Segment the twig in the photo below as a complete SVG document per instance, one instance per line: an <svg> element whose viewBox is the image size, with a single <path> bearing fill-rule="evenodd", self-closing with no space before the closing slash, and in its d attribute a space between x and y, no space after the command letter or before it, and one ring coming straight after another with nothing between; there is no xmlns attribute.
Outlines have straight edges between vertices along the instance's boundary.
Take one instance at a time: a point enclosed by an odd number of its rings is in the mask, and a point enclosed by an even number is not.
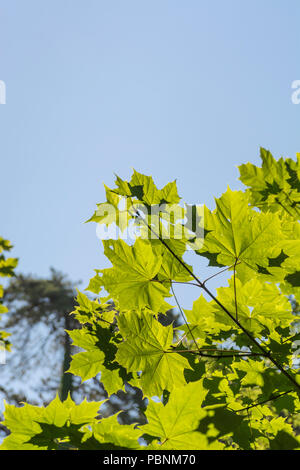
<svg viewBox="0 0 300 470"><path fill-rule="evenodd" d="M244 411L248 411L248 410L260 405L262 405L271 401L277 400L278 399L285 395L290 393L294 391L295 390L291 389L278 395L272 396L265 400L255 404L253 404L247 407L243 408L239 410L233 410L229 408L228 409L237 413Z"/></svg>
<svg viewBox="0 0 300 470"><path fill-rule="evenodd" d="M240 264L240 261L237 260L235 264L228 267L209 277L203 281L203 284L205 284L210 280L215 277L232 268L233 267L234 267L238 264Z"/></svg>

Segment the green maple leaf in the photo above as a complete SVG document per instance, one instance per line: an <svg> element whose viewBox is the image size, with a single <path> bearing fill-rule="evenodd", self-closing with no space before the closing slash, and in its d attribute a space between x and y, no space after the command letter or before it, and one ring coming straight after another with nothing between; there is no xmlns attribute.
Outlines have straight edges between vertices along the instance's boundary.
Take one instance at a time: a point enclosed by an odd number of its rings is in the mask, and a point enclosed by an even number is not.
<svg viewBox="0 0 300 470"><path fill-rule="evenodd" d="M79 304L71 314L82 324L86 324L88 323L92 325L98 321L103 328L108 328L113 325L114 318L116 314L116 310L113 308L112 304L106 302L107 299L98 299L94 301L90 299L84 294L78 291L78 294L75 301Z"/></svg>
<svg viewBox="0 0 300 470"><path fill-rule="evenodd" d="M99 423L93 425L92 432L93 436L102 445L103 449L121 450L122 449L142 449L138 442L138 440L141 434L141 431L135 427L135 424L127 425L122 425L118 422L117 415L113 415L113 416L103 419Z"/></svg>
<svg viewBox="0 0 300 470"><path fill-rule="evenodd" d="M300 234L298 230L294 230L294 235L295 239L282 240L278 245L274 247L271 259L269 257L269 263L268 270L276 280L281 281L284 285L286 283L287 291L290 295L300 290L300 276L299 272L300 260L300 239L298 238ZM282 260L279 268L278 264L278 259ZM299 230L299 222L295 222L298 226ZM277 262L274 262L274 257Z"/></svg>
<svg viewBox="0 0 300 470"><path fill-rule="evenodd" d="M161 268L158 274L158 279L160 280L186 282L191 281L193 278L182 264L165 248L161 250L162 254L162 261ZM185 263L184 264L192 271L192 267Z"/></svg>
<svg viewBox="0 0 300 470"><path fill-rule="evenodd" d="M156 320L152 314L143 312L140 316L130 313L121 315L118 320L120 331L125 341L119 344L116 360L129 371L134 372L143 371L139 381L144 394L148 396L160 395L164 389L171 391L174 386L185 383L183 371L191 368L187 359L170 349L173 341L173 326L164 327Z"/></svg>
<svg viewBox="0 0 300 470"><path fill-rule="evenodd" d="M158 206L162 204L177 204L180 199L177 191L176 180L165 185L160 191L156 186L151 176L144 175L134 170L131 180L128 182L123 180L118 176L116 176L116 188L111 189L104 185L106 193L106 203L97 204L97 209L92 216L87 222L91 221L109 226L114 223L123 231L128 227L129 222L135 219L135 213L137 208L149 210L150 206Z"/></svg>
<svg viewBox="0 0 300 470"><path fill-rule="evenodd" d="M231 266L238 262L237 267L237 271L247 267L258 272L260 268L267 268L269 264L269 260L268 256L273 249L283 237L281 230L281 222L279 218L276 214L268 213L259 213L248 206L248 200L247 195L239 191L232 191L228 188L226 193L216 200L216 209L212 212L205 208L205 226L206 234L203 247L196 252L201 255L209 258L213 256L217 264L223 266Z"/></svg>
<svg viewBox="0 0 300 470"><path fill-rule="evenodd" d="M117 182L118 189L114 191L122 195L130 196L149 206L163 203L176 204L180 201L177 190L176 181L170 182L160 190L156 186L153 180L152 176L146 176L134 170L132 177L129 183L126 182L117 177Z"/></svg>
<svg viewBox="0 0 300 470"><path fill-rule="evenodd" d="M281 294L279 289L275 283L269 283L261 281L257 276L243 284L236 278L236 297L235 299L234 278L228 280L229 287L221 287L217 289L217 298L224 307L235 316L236 314L236 306L238 318L244 326L250 331L256 331L257 334L262 330L263 325L267 325L270 331L274 329L278 326L289 326L294 320L291 305L286 296ZM211 307L214 311L217 323L224 323L228 325L233 325L232 321L226 313L215 302L210 302Z"/></svg>
<svg viewBox="0 0 300 470"><path fill-rule="evenodd" d="M121 231L124 231L128 225L129 221L133 218L133 214L129 212L132 206L131 200L120 195L110 189L104 185L106 193L106 202L104 203L97 204L97 208L92 217L85 222L94 222L105 225L109 226L115 223L119 227Z"/></svg>
<svg viewBox="0 0 300 470"><path fill-rule="evenodd" d="M192 310L184 310L189 326L184 325L179 327L179 329L183 329L189 339L193 339L193 338L202 340L202 342L204 345L206 337L214 334L218 334L221 330L225 331L230 329L232 327L232 323L228 327L228 321L224 322L223 317L219 323L216 318L217 306L214 301L213 303L208 301L201 295L197 300L193 302L193 306ZM193 333L191 337L190 331ZM198 344L201 345L201 344L198 340Z"/></svg>
<svg viewBox="0 0 300 470"><path fill-rule="evenodd" d="M264 385L264 378L263 376L266 369L264 361L260 361L249 359L247 361L243 361L237 362L232 364L233 370L238 369L237 370L245 372L244 376L241 381L242 385L257 385L261 387Z"/></svg>
<svg viewBox="0 0 300 470"><path fill-rule="evenodd" d="M291 159L286 159L280 158L277 162L270 152L262 148L260 154L262 161L262 166L261 168L249 163L239 166L240 174L240 180L250 188L251 200L252 204L264 211L268 210L277 211L285 211L298 220L300 216L300 154L297 154L297 162Z"/></svg>
<svg viewBox="0 0 300 470"><path fill-rule="evenodd" d="M207 411L201 406L208 391L203 386L202 381L190 383L182 387L174 389L171 393L168 403L164 406L161 402L155 402L150 399L146 414L149 423L141 428L145 435L155 437L160 441L154 448L162 450L171 450L182 449L187 450L191 449L195 450L220 449L223 447L220 443L214 442L210 444L208 438L198 430L201 420L207 416Z"/></svg>
<svg viewBox="0 0 300 470"><path fill-rule="evenodd" d="M114 267L102 270L102 281L105 288L110 294L112 298L118 302L121 310L137 309L139 310L146 306L156 312L169 309L171 307L164 301L164 297L170 296L168 288L160 282L155 279L161 267L162 261L162 257L153 252L150 241L137 239L133 246L129 246L122 240L104 242L104 252L107 257L112 263Z"/></svg>
<svg viewBox="0 0 300 470"><path fill-rule="evenodd" d="M126 370L115 361L117 349L117 345L121 338L119 334L115 334L108 329L97 324L92 328L85 328L74 330L68 332L73 341L73 344L85 350L72 356L72 360L68 372L81 377L83 382L95 376L101 372L101 381L109 395L113 394L119 390L124 388L124 381L131 378L126 372Z"/></svg>
<svg viewBox="0 0 300 470"><path fill-rule="evenodd" d="M3 277L12 277L14 274L14 270L16 267L18 263L18 260L15 258L5 258L2 254L0 257L0 276Z"/></svg>
<svg viewBox="0 0 300 470"><path fill-rule="evenodd" d="M88 287L84 290L86 290L93 293L98 295L100 292L102 288L102 284L101 277L99 274L99 270L95 270L96 274L93 278L90 279Z"/></svg>
<svg viewBox="0 0 300 470"><path fill-rule="evenodd" d="M81 377L82 381L83 382L92 378L96 376L101 370L103 368L104 356L103 352L99 348L95 348L91 350L75 354L72 358L71 364L68 372Z"/></svg>
<svg viewBox="0 0 300 470"><path fill-rule="evenodd" d="M226 437L230 437L235 443L239 445L241 449L250 449L249 435L250 431L248 424L243 417L225 407L221 406L212 410L211 410L209 415L203 419L200 423L199 429L203 434L208 435L210 439L218 437L218 439Z"/></svg>

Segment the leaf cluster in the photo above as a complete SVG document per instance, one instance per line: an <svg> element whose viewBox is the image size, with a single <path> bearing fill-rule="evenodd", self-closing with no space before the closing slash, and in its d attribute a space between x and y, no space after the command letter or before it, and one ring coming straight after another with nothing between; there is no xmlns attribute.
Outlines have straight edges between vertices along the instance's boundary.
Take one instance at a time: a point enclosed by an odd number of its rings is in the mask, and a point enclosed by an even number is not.
<svg viewBox="0 0 300 470"><path fill-rule="evenodd" d="M182 210L175 180L159 190L152 178L134 171L130 182L117 177L114 188L105 187L107 200L99 205L93 216L88 220L108 226L115 222L122 230L134 225L136 240L126 243L123 239L103 241L104 253L112 267L96 271L87 288L88 293L78 292L76 309L71 313L82 326L69 332L73 344L82 350L73 356L69 372L80 377L83 382L98 375L110 397L128 385L140 388L148 404L143 411L148 424L120 425L117 414L106 419L100 414L105 402L74 404L70 398L63 402L57 398L45 409L26 404L19 409L7 404L4 423L12 432L0 448L52 449L65 448L88 449L268 449L300 449L300 441L294 422L300 411L299 351L297 345L299 334L298 310L300 289L300 239L299 235L300 173L299 160L283 159L276 161L268 151L261 149L262 167L257 167L249 163L240 167L240 180L248 186L247 191L233 191L229 188L215 202L215 210L210 210L205 206L197 223L205 227L203 240L194 224L183 225ZM215 276L226 271L228 275L228 284L218 288L215 294L209 287L210 278L201 280L194 269L200 262L215 268ZM200 291L191 311L182 307L176 294L177 283L189 284ZM182 325L160 321L171 308L177 308L182 318ZM113 204L115 218L103 214L103 204ZM195 253L195 263L192 267L185 260L187 250ZM145 209L154 205L162 208L153 215Z"/></svg>

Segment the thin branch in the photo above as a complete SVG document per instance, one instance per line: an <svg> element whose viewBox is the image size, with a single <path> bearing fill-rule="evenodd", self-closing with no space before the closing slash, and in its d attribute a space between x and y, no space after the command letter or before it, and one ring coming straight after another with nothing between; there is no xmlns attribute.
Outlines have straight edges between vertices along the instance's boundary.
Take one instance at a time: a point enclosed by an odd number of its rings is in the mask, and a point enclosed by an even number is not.
<svg viewBox="0 0 300 470"><path fill-rule="evenodd" d="M283 192L283 193L288 199L292 208L295 210L299 217L300 217L300 213L298 211L297 204L300 204L296 202L298 201L293 201L290 197L290 195L284 191ZM295 206L293 205L295 202Z"/></svg>
<svg viewBox="0 0 300 470"><path fill-rule="evenodd" d="M282 340L282 344L286 343L287 341L291 341L293 342L295 338L300 337L300 333L299 332L297 333L296 334L289 337L283 341Z"/></svg>
<svg viewBox="0 0 300 470"><path fill-rule="evenodd" d="M260 405L262 405L271 401L277 400L283 396L293 392L295 391L292 389L278 395L272 396L265 400L241 409L239 410L233 410L229 408L227 408L236 413L237 413L250 410L251 409Z"/></svg>
<svg viewBox="0 0 300 470"><path fill-rule="evenodd" d="M203 284L205 284L210 280L215 277L232 268L233 267L234 267L238 264L240 264L240 261L237 260L235 264L228 267L209 277L203 281ZM197 286L199 287L198 284Z"/></svg>
<svg viewBox="0 0 300 470"><path fill-rule="evenodd" d="M199 355L204 357L217 358L230 358L239 356L240 357L248 357L257 356L262 357L262 353L245 352L239 351L231 352L230 350L226 350L222 351L219 349L203 349L195 350L191 349L177 350L175 348L172 350L168 350L164 352L169 353L190 353ZM219 354L208 354L203 351L215 351L221 353ZM228 353L226 354L223 353Z"/></svg>
<svg viewBox="0 0 300 470"><path fill-rule="evenodd" d="M237 260L235 264L228 267L209 277L203 281L203 284L205 284L210 280L216 277L234 267L238 264L242 263L241 262ZM172 281L173 283L180 284L190 285L198 287L200 287L199 284L198 284L191 282L176 281Z"/></svg>
<svg viewBox="0 0 300 470"><path fill-rule="evenodd" d="M282 203L282 202L277 199L276 198L276 202L289 214L293 219L294 217L294 216Z"/></svg>
<svg viewBox="0 0 300 470"><path fill-rule="evenodd" d="M173 281L168 279L168 282L172 282L173 284L177 284L188 285L192 286L201 287L197 284L192 282L176 281ZM161 281L156 281L159 282Z"/></svg>

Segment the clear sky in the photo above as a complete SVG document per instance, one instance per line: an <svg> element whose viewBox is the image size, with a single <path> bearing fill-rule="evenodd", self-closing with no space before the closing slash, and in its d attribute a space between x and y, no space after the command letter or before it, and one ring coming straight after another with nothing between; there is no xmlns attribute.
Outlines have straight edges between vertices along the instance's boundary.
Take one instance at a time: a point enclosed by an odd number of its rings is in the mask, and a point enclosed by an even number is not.
<svg viewBox="0 0 300 470"><path fill-rule="evenodd" d="M0 79L7 83L6 105L0 105L1 205L0 234L12 241L15 246L12 254L20 258L19 271L46 276L50 265L67 273L73 280L82 279L85 286L94 269L108 266L96 235L96 224L82 224L93 213L96 203L104 200L103 182L112 185L114 172L125 178L130 176L132 167L144 173L153 175L159 186L177 178L180 194L187 203L205 203L212 208L214 196L219 196L229 184L232 189L239 189L237 165L248 161L259 163L259 146L269 148L277 156L294 156L300 149L300 105L291 104L291 83L300 78L299 0L115 0L0 0Z"/></svg>

